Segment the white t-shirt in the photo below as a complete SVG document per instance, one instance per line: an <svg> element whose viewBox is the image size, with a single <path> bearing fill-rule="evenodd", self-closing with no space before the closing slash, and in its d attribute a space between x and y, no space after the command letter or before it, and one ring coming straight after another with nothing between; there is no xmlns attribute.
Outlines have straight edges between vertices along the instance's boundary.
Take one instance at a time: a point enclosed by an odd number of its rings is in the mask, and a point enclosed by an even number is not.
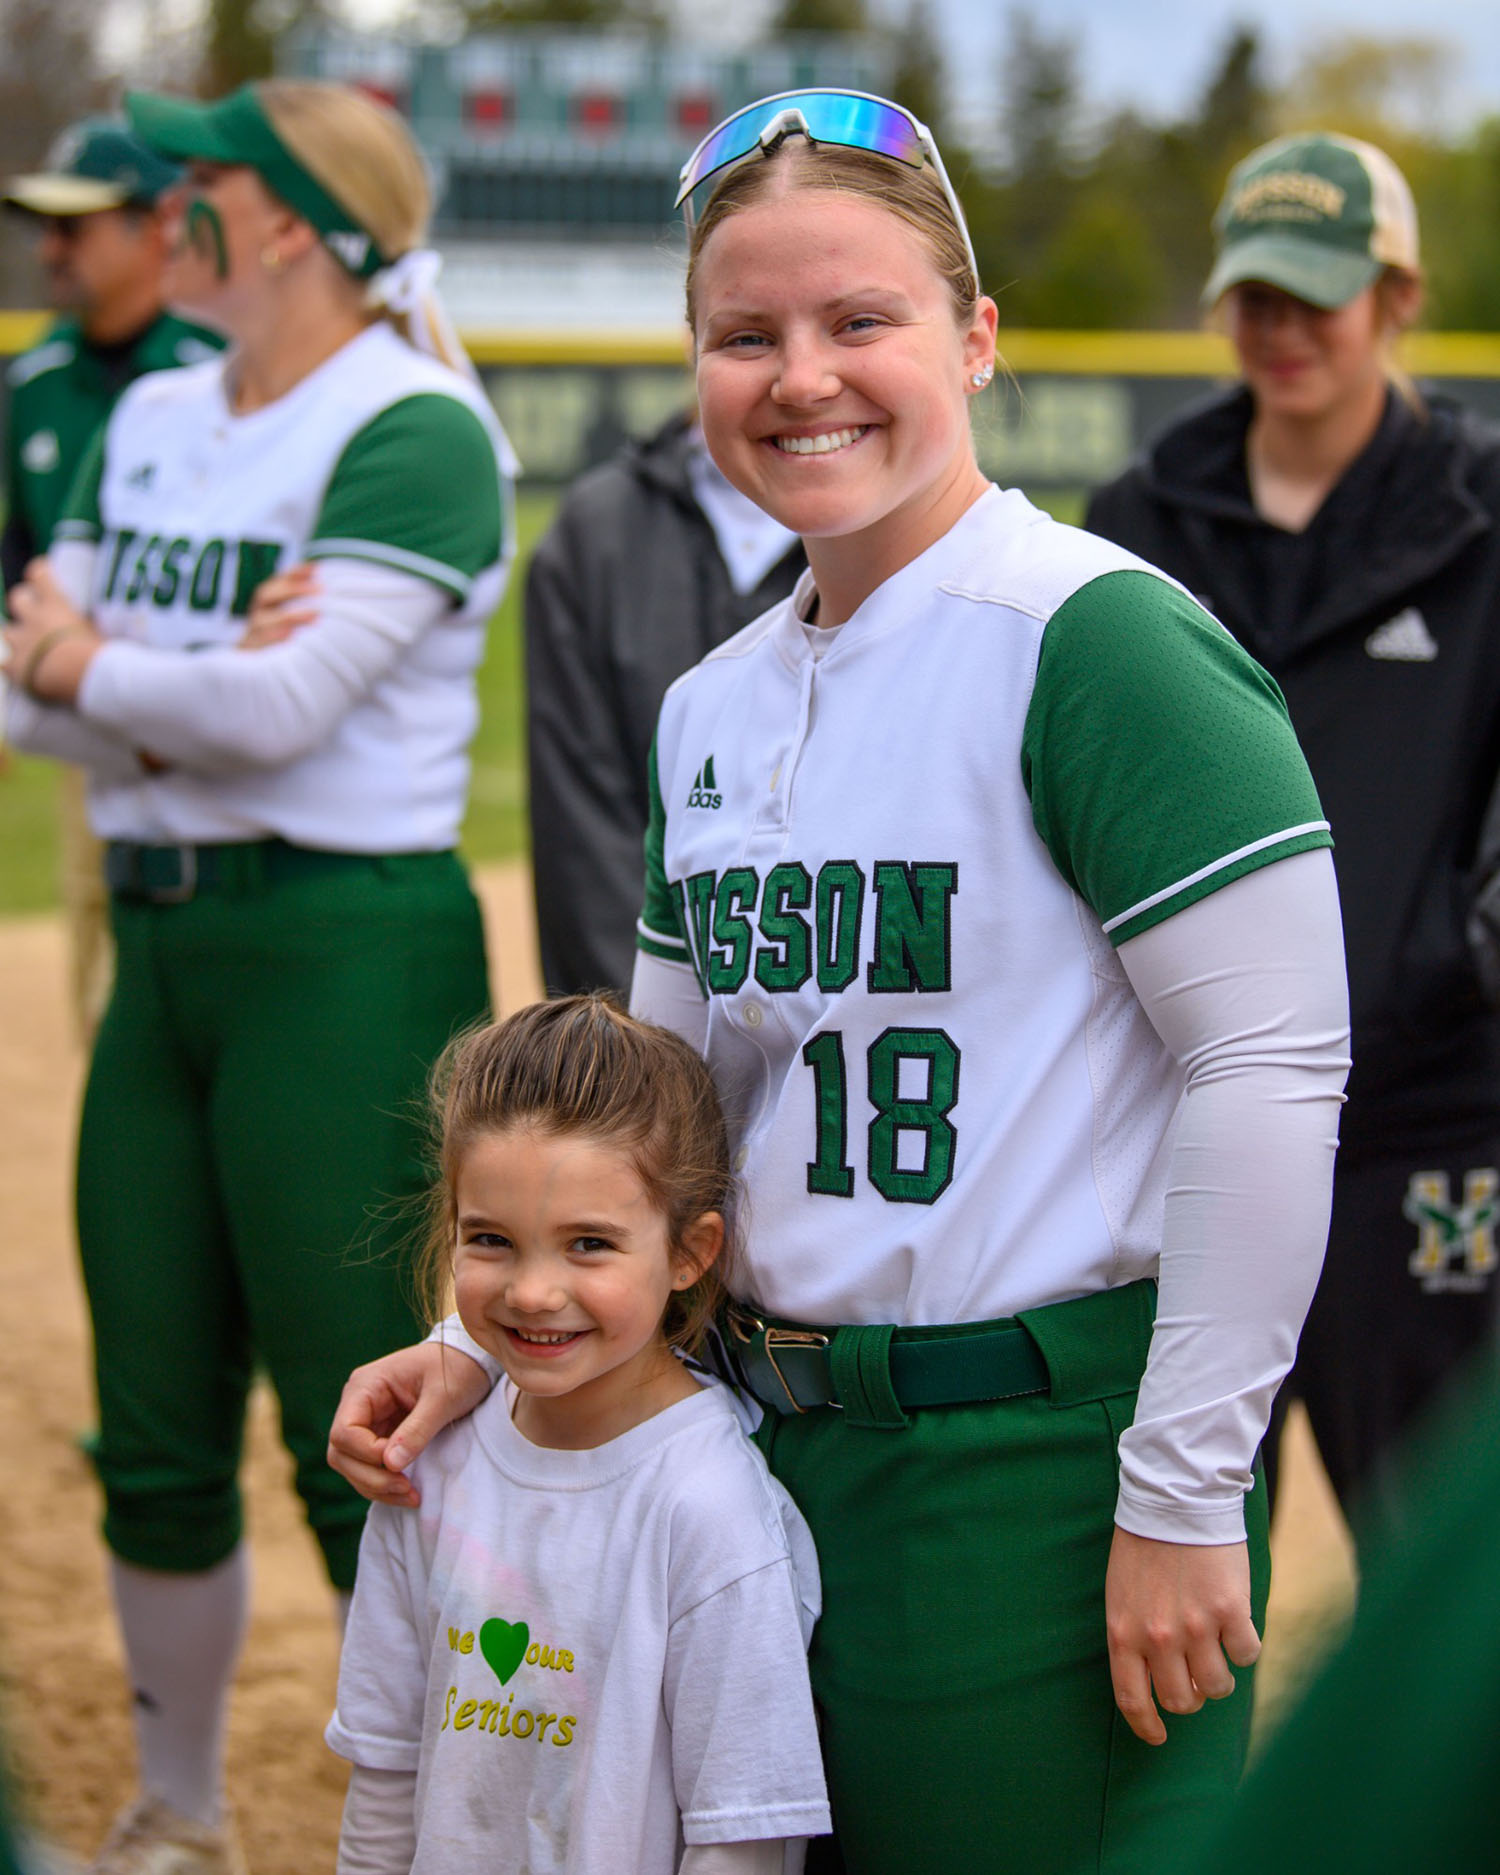
<svg viewBox="0 0 1500 1875"><path fill-rule="evenodd" d="M831 1829L804 1650L820 1604L815 1555L805 1524L744 1433L728 1391L714 1384L595 1450L563 1451L534 1447L512 1424L513 1390L507 1381L473 1414L439 1436L416 1463L420 1510L370 1509L327 1743L343 1756L376 1770L417 1770L415 1875L473 1875L672 1875L686 1845L821 1835Z"/></svg>

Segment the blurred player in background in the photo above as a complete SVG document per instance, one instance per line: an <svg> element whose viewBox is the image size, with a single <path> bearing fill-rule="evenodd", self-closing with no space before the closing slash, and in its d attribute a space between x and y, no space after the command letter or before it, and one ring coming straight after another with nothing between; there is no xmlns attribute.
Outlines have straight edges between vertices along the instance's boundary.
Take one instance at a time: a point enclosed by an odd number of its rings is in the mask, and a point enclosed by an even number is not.
<svg viewBox="0 0 1500 1875"><path fill-rule="evenodd" d="M1218 257L1205 290L1238 354L1242 384L1175 422L1134 468L1095 496L1086 524L1178 577L1280 681L1332 827L1346 934L1354 1043L1327 1262L1284 1396L1304 1399L1329 1476L1347 1509L1381 1486L1387 1459L1410 1420L1491 1328L1500 1170L1500 1015L1484 1005L1464 933L1478 833L1500 760L1500 434L1454 405L1421 398L1396 370L1391 347L1418 312L1421 294L1417 216L1405 179L1382 151L1337 135L1298 135L1257 150L1232 173L1216 222Z"/></svg>
<svg viewBox="0 0 1500 1875"><path fill-rule="evenodd" d="M12 592L6 729L21 746L87 766L93 826L104 836L119 968L94 1052L80 1129L77 1225L94 1334L106 1543L132 1683L143 1789L91 1866L95 1875L241 1875L222 1790L222 1736L249 1591L237 1480L246 1395L256 1363L271 1377L308 1515L336 1590L351 1589L364 1507L322 1464L328 1426L348 1362L407 1338L414 1315L402 1247L426 1175L419 1107L428 1063L488 1002L479 911L455 850L478 708L473 678L510 556L509 447L431 292L428 177L411 135L394 113L339 85L267 81L213 104L136 94L127 101L138 134L189 169L173 295L233 335L229 357L140 380L124 394L85 464L49 553ZM318 616L288 642L244 648L249 596L276 566L310 557L319 563Z"/></svg>
<svg viewBox="0 0 1500 1875"><path fill-rule="evenodd" d="M94 118L67 129L51 148L40 171L10 178L0 199L32 226L50 305L61 315L38 345L14 359L7 371L5 526L0 541L0 565L7 590L20 578L29 560L45 551L85 450L126 384L146 372L200 361L223 344L218 335L174 316L165 307L170 241L162 196L179 180L179 170L136 138L124 123ZM71 985L75 1017L84 1040L91 1037L108 991L111 962L100 848L87 826L81 771L67 767L61 782L64 892L69 916Z"/></svg>

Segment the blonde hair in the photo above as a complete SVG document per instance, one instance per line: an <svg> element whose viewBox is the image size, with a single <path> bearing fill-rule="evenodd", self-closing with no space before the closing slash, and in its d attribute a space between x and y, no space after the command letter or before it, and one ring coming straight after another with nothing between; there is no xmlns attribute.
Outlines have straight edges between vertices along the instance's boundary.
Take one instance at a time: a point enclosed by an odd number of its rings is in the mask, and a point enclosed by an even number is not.
<svg viewBox="0 0 1500 1875"><path fill-rule="evenodd" d="M415 141L397 113L350 86L317 81L272 79L255 83L254 94L276 134L291 155L371 238L382 260L389 263L425 241L432 203L427 171Z"/></svg>
<svg viewBox="0 0 1500 1875"><path fill-rule="evenodd" d="M1398 358L1397 351L1401 338L1411 322L1399 318L1397 297L1406 292L1413 281L1420 287L1423 278L1419 269L1386 265L1374 283L1377 314L1383 331L1385 373L1389 383L1413 412L1424 419L1427 414L1426 400Z"/></svg>
<svg viewBox="0 0 1500 1875"><path fill-rule="evenodd" d="M765 158L748 162L729 174L712 195L692 232L686 286L688 326L695 328L695 294L697 271L707 239L731 215L774 194L803 190L823 190L870 200L913 228L927 246L934 265L947 284L957 324L966 329L976 314L980 290L963 237L941 184L930 166L917 167L873 153L837 145L811 146L801 137L787 139Z"/></svg>
<svg viewBox="0 0 1500 1875"><path fill-rule="evenodd" d="M734 1189L727 1129L709 1071L701 1057L675 1033L629 1016L611 996L593 993L534 1004L500 1023L473 1031L450 1045L434 1069L431 1092L440 1178L432 1196L431 1225L417 1272L420 1297L432 1320L444 1313L457 1228L456 1181L465 1155L479 1138L518 1126L553 1135L577 1134L626 1154L651 1203L663 1219L673 1255L683 1255L685 1234L704 1213L717 1212L725 1221L725 1245L717 1261L669 1301L662 1328L669 1343L690 1352L699 1345L726 1290L724 1272L731 1260L730 1219Z"/></svg>

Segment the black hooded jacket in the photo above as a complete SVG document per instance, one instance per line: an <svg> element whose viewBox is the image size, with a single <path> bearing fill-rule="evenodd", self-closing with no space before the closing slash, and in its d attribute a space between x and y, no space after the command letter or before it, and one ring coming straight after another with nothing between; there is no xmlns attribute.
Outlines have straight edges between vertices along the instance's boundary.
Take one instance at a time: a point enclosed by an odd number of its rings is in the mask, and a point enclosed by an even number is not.
<svg viewBox="0 0 1500 1875"><path fill-rule="evenodd" d="M1500 761L1500 433L1450 403L1435 402L1424 417L1392 391L1379 429L1301 535L1278 529L1254 513L1244 461L1251 400L1242 389L1197 408L1172 426L1134 467L1094 496L1085 525L1167 571L1197 596L1280 682L1334 834L1349 970L1355 1057L1343 1132L1345 1153L1453 1142L1500 1125L1500 1018L1483 1004L1465 937L1477 837Z"/></svg>
<svg viewBox="0 0 1500 1875"><path fill-rule="evenodd" d="M569 489L530 563L525 592L529 788L536 900L543 976L550 994L630 985L644 874L643 840L648 814L648 756L664 691L677 676L788 593L806 562L796 544L752 593L735 593L710 523L695 503L689 475L692 446L689 419L678 416L651 438L583 476Z"/></svg>

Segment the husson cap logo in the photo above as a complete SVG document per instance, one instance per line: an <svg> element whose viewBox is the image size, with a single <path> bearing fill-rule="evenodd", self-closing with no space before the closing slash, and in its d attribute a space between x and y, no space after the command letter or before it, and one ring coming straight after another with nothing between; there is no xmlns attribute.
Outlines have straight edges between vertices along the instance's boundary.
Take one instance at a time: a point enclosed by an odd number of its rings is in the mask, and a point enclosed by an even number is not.
<svg viewBox="0 0 1500 1875"><path fill-rule="evenodd" d="M1229 218L1238 222L1281 219L1308 219L1308 211L1335 220L1342 214L1348 192L1326 178L1305 172L1288 170L1250 178L1235 190L1229 201Z"/></svg>

